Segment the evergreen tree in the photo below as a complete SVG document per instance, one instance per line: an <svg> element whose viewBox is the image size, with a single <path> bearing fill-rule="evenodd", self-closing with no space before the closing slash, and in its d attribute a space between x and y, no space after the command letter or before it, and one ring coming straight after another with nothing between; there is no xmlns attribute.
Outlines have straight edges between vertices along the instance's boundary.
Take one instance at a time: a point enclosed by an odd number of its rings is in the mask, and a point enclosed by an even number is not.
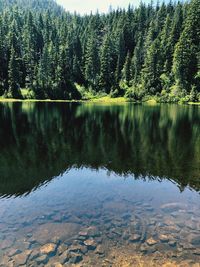
<svg viewBox="0 0 200 267"><path fill-rule="evenodd" d="M187 91L191 90L193 86L197 86L196 77L199 71L198 58L199 53L200 49L200 0L192 0L190 6L184 29L181 35L179 42L177 43L174 58L173 67L176 83L181 89L186 89Z"/></svg>
<svg viewBox="0 0 200 267"><path fill-rule="evenodd" d="M128 52L125 62L122 72L123 73L122 78L126 83L129 87L130 83L131 77L131 56L130 52Z"/></svg>
<svg viewBox="0 0 200 267"><path fill-rule="evenodd" d="M121 73L125 60L126 55L125 46L124 36L121 32L120 34L118 43L117 52L117 64L115 74L115 79L116 85L118 84L121 78Z"/></svg>
<svg viewBox="0 0 200 267"><path fill-rule="evenodd" d="M18 58L16 57L16 53L14 49L14 47L11 48L11 49L9 65L8 70L8 76L9 80L8 81L9 85L9 89L7 95L8 97L15 98L19 98L20 96L19 88L20 90L19 79L20 74L19 71Z"/></svg>
<svg viewBox="0 0 200 267"><path fill-rule="evenodd" d="M170 100L173 96L177 99L176 91L181 96L187 95L187 99L198 99L198 93L200 86L200 0L193 0L189 2L175 3L171 1L154 6L152 2L147 5L142 3L136 8L129 6L127 10L123 9L112 10L107 14L92 14L82 16L66 12L56 4L54 0L0 0L0 95L20 97L21 89L28 88L22 92L28 92L28 96L40 98L81 98L75 86L80 83L86 89L81 89L81 93L89 87L96 91L100 91L113 94L114 91L126 95L126 90L135 92L139 95L149 94L158 95L162 91L161 97L166 93Z"/></svg>
<svg viewBox="0 0 200 267"><path fill-rule="evenodd" d="M161 50L161 45L160 38L157 38L152 44L148 50L144 65L143 73L142 77L143 81L143 85L146 92L150 94L154 94L161 91L161 82L160 77L162 70L162 64L161 57L162 59Z"/></svg>
<svg viewBox="0 0 200 267"><path fill-rule="evenodd" d="M140 82L141 78L141 72L144 62L144 37L141 35L140 35L136 46L134 52L134 54L132 58L131 69L131 75L133 82L134 85L138 84Z"/></svg>
<svg viewBox="0 0 200 267"><path fill-rule="evenodd" d="M97 37L95 33L93 31L89 37L87 44L85 59L85 77L88 82L93 85L97 85L98 78L100 66L98 54L98 50Z"/></svg>
<svg viewBox="0 0 200 267"><path fill-rule="evenodd" d="M103 43L102 48L100 60L100 73L99 86L101 90L105 90L105 92L109 92L111 88L113 80L113 71L111 67L112 65L112 53L111 48L112 50L112 45L111 40L109 35L106 35L106 36Z"/></svg>

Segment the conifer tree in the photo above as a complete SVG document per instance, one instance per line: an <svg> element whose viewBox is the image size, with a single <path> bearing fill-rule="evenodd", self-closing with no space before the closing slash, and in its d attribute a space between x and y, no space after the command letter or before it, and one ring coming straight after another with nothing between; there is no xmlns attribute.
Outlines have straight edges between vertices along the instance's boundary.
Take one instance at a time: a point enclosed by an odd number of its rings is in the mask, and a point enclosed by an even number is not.
<svg viewBox="0 0 200 267"><path fill-rule="evenodd" d="M160 48L161 46L160 38L157 38L148 49L147 54L144 65L143 74L142 76L144 89L147 93L152 94L154 94L161 91L161 85L160 76L162 71L161 50Z"/></svg>
<svg viewBox="0 0 200 267"><path fill-rule="evenodd" d="M200 0L192 0L190 6L184 29L181 35L179 42L177 43L175 52L174 56L173 69L175 77L176 83L181 89L185 89L188 91L192 89L192 87L197 85L195 78L199 71L198 60L198 56L200 49Z"/></svg>
<svg viewBox="0 0 200 267"><path fill-rule="evenodd" d="M16 51L15 53L14 47L11 48L9 64L8 69L8 76L9 80L8 81L9 85L9 89L7 95L9 97L14 98L18 98L20 97L20 93L19 91L20 87L19 82L19 74L20 76L19 69L18 60L16 56Z"/></svg>
<svg viewBox="0 0 200 267"><path fill-rule="evenodd" d="M99 91L108 93L119 92L126 95L126 90L137 91L137 95L151 94L158 95L163 90L161 96L166 93L172 100L172 95L178 92L180 97L187 95L186 99L198 99L198 92L200 88L200 0L193 0L175 3L171 1L154 6L153 3L148 4L142 3L136 8L129 6L127 10L123 9L110 10L109 14L92 14L82 16L66 12L52 0L5 0L0 0L0 95L10 95L18 97L21 89L28 88L22 92L27 92L38 98L70 98L81 97L75 86L79 84L83 85L81 92L91 86L94 92ZM174 99L178 99L176 94Z"/></svg>
<svg viewBox="0 0 200 267"><path fill-rule="evenodd" d="M100 60L100 71L99 88L100 86L101 90L105 90L105 92L109 92L111 88L113 80L113 71L111 67L112 65L112 50L111 52L112 46L109 34L108 36L107 34L106 36L103 43L102 48Z"/></svg>
<svg viewBox="0 0 200 267"><path fill-rule="evenodd" d="M98 49L97 38L96 34L93 32L92 32L87 42L87 45L85 59L85 75L86 81L87 81L93 85L97 85L98 78L100 66L99 65Z"/></svg>
<svg viewBox="0 0 200 267"><path fill-rule="evenodd" d="M129 51L126 57L125 63L122 71L122 78L126 83L129 87L130 86L131 76L131 55Z"/></svg>

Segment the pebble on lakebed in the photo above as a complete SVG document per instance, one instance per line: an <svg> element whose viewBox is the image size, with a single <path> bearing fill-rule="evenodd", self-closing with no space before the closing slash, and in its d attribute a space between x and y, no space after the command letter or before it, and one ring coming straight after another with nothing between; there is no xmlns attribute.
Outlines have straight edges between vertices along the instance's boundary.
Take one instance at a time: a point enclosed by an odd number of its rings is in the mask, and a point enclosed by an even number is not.
<svg viewBox="0 0 200 267"><path fill-rule="evenodd" d="M30 255L32 251L30 250L25 250L24 252L16 255L12 258L14 265L15 266L25 265L27 262L28 258Z"/></svg>
<svg viewBox="0 0 200 267"><path fill-rule="evenodd" d="M150 238L148 239L147 239L146 243L150 246L152 246L158 243L157 242L155 239L151 238Z"/></svg>
<svg viewBox="0 0 200 267"><path fill-rule="evenodd" d="M161 205L161 210L165 211L166 212L172 212L181 210L185 210L187 207L187 205L182 203L176 202L178 203L169 203Z"/></svg>
<svg viewBox="0 0 200 267"><path fill-rule="evenodd" d="M89 239L85 241L84 240L84 244L89 248L87 249L94 250L95 249L97 245L94 239Z"/></svg>
<svg viewBox="0 0 200 267"><path fill-rule="evenodd" d="M41 247L40 250L41 254L45 254L50 255L56 254L56 251L57 247L54 243L50 243L48 244L47 244Z"/></svg>
<svg viewBox="0 0 200 267"><path fill-rule="evenodd" d="M169 236L164 234L160 234L158 237L161 242L167 242L171 239L170 238Z"/></svg>
<svg viewBox="0 0 200 267"><path fill-rule="evenodd" d="M131 243L132 242L138 242L141 238L142 237L138 234L134 234L132 235L131 235L129 239Z"/></svg>

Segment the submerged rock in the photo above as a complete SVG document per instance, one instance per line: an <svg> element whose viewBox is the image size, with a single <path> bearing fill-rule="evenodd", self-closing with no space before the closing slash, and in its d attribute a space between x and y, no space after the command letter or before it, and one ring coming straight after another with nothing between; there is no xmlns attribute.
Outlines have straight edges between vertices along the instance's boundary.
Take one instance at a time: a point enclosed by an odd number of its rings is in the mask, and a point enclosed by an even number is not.
<svg viewBox="0 0 200 267"><path fill-rule="evenodd" d="M48 244L47 244L41 247L40 250L41 254L53 255L57 253L56 252L57 246L55 244L51 243L50 243Z"/></svg>
<svg viewBox="0 0 200 267"><path fill-rule="evenodd" d="M54 263L52 267L63 267L63 265L61 263L57 262L55 263Z"/></svg>
<svg viewBox="0 0 200 267"><path fill-rule="evenodd" d="M94 250L96 247L96 241L95 243L94 239L89 239L85 241L84 242L84 243L87 247L89 250Z"/></svg>
<svg viewBox="0 0 200 267"><path fill-rule="evenodd" d="M30 240L38 243L42 245L44 245L48 243L55 243L69 239L75 235L79 232L80 225L79 225L75 223L45 223L47 224L40 225L34 233L33 231L33 235Z"/></svg>
<svg viewBox="0 0 200 267"><path fill-rule="evenodd" d="M137 234L132 234L129 239L131 243L132 242L136 242L140 241L141 237L141 235Z"/></svg>
<svg viewBox="0 0 200 267"><path fill-rule="evenodd" d="M140 251L144 253L146 253L149 249L150 248L146 245L148 244L142 244L140 248Z"/></svg>
<svg viewBox="0 0 200 267"><path fill-rule="evenodd" d="M169 236L164 234L160 234L158 237L161 242L167 242L171 239L170 238Z"/></svg>
<svg viewBox="0 0 200 267"><path fill-rule="evenodd" d="M81 231L78 233L80 234L78 235L86 238L88 236L88 232L86 231Z"/></svg>
<svg viewBox="0 0 200 267"><path fill-rule="evenodd" d="M152 246L158 243L157 242L155 239L151 238L150 238L145 242L150 246Z"/></svg>
<svg viewBox="0 0 200 267"><path fill-rule="evenodd" d="M58 255L60 255L64 252L68 250L68 246L64 244L62 244L58 247L57 251Z"/></svg>
<svg viewBox="0 0 200 267"><path fill-rule="evenodd" d="M46 264L48 261L48 256L47 255L43 255L35 259L35 262L38 264Z"/></svg>
<svg viewBox="0 0 200 267"><path fill-rule="evenodd" d="M11 257L9 257L5 255L5 257L4 255L1 259L0 257L0 267L6 267L4 266L9 267L13 267L14 266L14 262L9 258Z"/></svg>
<svg viewBox="0 0 200 267"><path fill-rule="evenodd" d="M74 245L70 247L69 250L71 252L75 252L83 254L87 253L88 250L86 246L76 245Z"/></svg>
<svg viewBox="0 0 200 267"><path fill-rule="evenodd" d="M13 257L14 266L26 265L24 264L26 264L29 257L32 251L30 250L26 250L22 253L18 254Z"/></svg>
<svg viewBox="0 0 200 267"><path fill-rule="evenodd" d="M95 226L90 226L87 230L87 235L91 237L97 237L101 235L97 227Z"/></svg>
<svg viewBox="0 0 200 267"><path fill-rule="evenodd" d="M10 257L14 256L22 252L21 250L17 249L13 249L15 248L12 249L6 254Z"/></svg>
<svg viewBox="0 0 200 267"><path fill-rule="evenodd" d="M83 258L81 257L83 256L77 253L71 253L70 256L70 263L76 264L80 262L80 260L81 262Z"/></svg>
<svg viewBox="0 0 200 267"><path fill-rule="evenodd" d="M33 250L30 255L29 259L32 260L33 260L38 257L41 256L39 248L37 248Z"/></svg>
<svg viewBox="0 0 200 267"><path fill-rule="evenodd" d="M14 242L13 240L8 240L6 239L0 242L0 250L2 250L12 247Z"/></svg>
<svg viewBox="0 0 200 267"><path fill-rule="evenodd" d="M166 203L168 204L163 204L161 207L162 210L166 212L174 212L180 210L184 210L187 206L185 204L181 203Z"/></svg>
<svg viewBox="0 0 200 267"><path fill-rule="evenodd" d="M198 248L197 248L193 250L193 254L200 256L200 249Z"/></svg>
<svg viewBox="0 0 200 267"><path fill-rule="evenodd" d="M80 260L81 262L83 258L81 254L81 253L69 251L65 251L59 258L60 264L64 264L71 263L76 264L80 262Z"/></svg>
<svg viewBox="0 0 200 267"><path fill-rule="evenodd" d="M128 240L130 236L130 235L128 231L125 231L122 236L122 237L124 240Z"/></svg>
<svg viewBox="0 0 200 267"><path fill-rule="evenodd" d="M188 238L189 243L193 244L192 245L200 247L200 235L196 234L190 234Z"/></svg>
<svg viewBox="0 0 200 267"><path fill-rule="evenodd" d="M176 245L176 241L174 240L170 240L168 244L173 247L177 246Z"/></svg>
<svg viewBox="0 0 200 267"><path fill-rule="evenodd" d="M69 251L64 251L66 252L63 252L61 256L59 258L60 263L63 264L64 264L69 261L70 257L70 255Z"/></svg>
<svg viewBox="0 0 200 267"><path fill-rule="evenodd" d="M100 255L104 255L105 251L103 247L104 246L98 245L96 249L95 253Z"/></svg>

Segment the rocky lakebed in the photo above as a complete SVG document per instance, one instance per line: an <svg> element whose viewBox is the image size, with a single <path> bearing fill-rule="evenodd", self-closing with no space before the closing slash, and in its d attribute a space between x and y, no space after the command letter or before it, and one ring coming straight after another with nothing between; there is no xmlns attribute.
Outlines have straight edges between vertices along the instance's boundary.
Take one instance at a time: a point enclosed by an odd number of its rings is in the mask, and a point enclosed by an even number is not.
<svg viewBox="0 0 200 267"><path fill-rule="evenodd" d="M68 266L157 266L158 263L165 267L178 266L199 266L200 256L200 210L193 205L186 204L179 202L171 202L163 204L156 209L149 203L131 202L124 199L120 201L116 199L107 200L101 206L95 205L92 210L85 209L72 211L52 208L50 213L48 210L41 216L36 213L31 212L31 217L24 214L23 208L19 211L17 221L13 221L12 214L10 214L9 223L4 221L4 215L6 212L6 204L1 210L0 227L1 231L0 240L0 267L35 266L52 266L57 267Z"/></svg>

